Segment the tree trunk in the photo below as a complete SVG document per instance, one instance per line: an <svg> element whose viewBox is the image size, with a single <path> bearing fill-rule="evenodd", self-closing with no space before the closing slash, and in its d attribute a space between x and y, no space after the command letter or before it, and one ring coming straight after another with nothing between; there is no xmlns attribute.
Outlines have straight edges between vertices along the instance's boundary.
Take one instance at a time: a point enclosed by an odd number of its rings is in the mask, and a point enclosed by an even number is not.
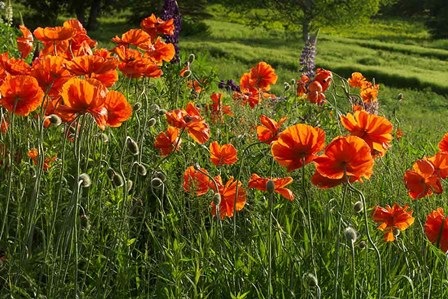
<svg viewBox="0 0 448 299"><path fill-rule="evenodd" d="M88 22L86 28L86 29L90 31L90 30L93 31L97 29L99 25L97 19L99 15L101 7L101 0L93 0L91 6Z"/></svg>

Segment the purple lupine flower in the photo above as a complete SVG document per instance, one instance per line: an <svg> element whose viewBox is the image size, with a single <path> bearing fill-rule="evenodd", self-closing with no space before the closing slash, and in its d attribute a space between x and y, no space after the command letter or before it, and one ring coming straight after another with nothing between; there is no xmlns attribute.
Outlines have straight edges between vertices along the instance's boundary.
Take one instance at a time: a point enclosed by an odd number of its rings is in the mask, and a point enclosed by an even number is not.
<svg viewBox="0 0 448 299"><path fill-rule="evenodd" d="M224 81L226 80L221 80L218 84L218 88L223 89L225 89L230 92L230 91L234 91L241 92L240 87L241 86L236 85L234 81L230 79L231 80Z"/></svg>
<svg viewBox="0 0 448 299"><path fill-rule="evenodd" d="M179 7L176 0L165 0L163 8L163 13L161 18L166 21L167 20L173 18L175 27L174 34L169 36L165 36L166 43L172 43L175 48L175 56L171 62L173 63L177 63L180 61L179 56L179 49L178 45L179 39L179 34L181 30L182 17L180 13Z"/></svg>
<svg viewBox="0 0 448 299"><path fill-rule="evenodd" d="M309 37L305 43L305 45L302 51L299 62L302 67L299 71L306 75L310 78L313 78L315 74L315 63L316 51L317 37L317 33L316 35Z"/></svg>

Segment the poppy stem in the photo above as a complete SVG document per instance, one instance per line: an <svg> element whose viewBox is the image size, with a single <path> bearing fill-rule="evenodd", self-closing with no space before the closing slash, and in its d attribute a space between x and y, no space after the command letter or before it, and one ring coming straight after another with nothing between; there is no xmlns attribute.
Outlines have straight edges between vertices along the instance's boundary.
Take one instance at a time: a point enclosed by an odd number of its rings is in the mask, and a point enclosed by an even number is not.
<svg viewBox="0 0 448 299"><path fill-rule="evenodd" d="M305 171L305 157L303 157L302 160L302 188L306 202L307 206L307 219L309 231L310 248L312 267L313 265L313 273L317 278L316 263L315 265L314 254L313 233L311 217L311 209L310 200L306 190Z"/></svg>
<svg viewBox="0 0 448 299"><path fill-rule="evenodd" d="M366 229L366 233L369 243L371 244L375 251L378 259L378 265L377 269L378 275L378 289L377 298L379 299L382 297L382 293L381 289L382 285L382 270L381 255L370 234L368 223L368 219L367 210L368 209L364 208L364 220ZM357 189L348 181L347 182L347 186L349 186L351 190L358 194L359 195L364 207L367 207L365 198L362 192Z"/></svg>
<svg viewBox="0 0 448 299"><path fill-rule="evenodd" d="M338 228L337 238L336 251L336 273L334 289L334 298L337 299L338 297L339 276L339 270L340 258L339 254L340 242L340 238L342 226L342 220L346 197L348 186L349 185L345 185L343 189L342 198L342 203L341 208L339 213Z"/></svg>
<svg viewBox="0 0 448 299"><path fill-rule="evenodd" d="M267 298L270 299L272 294L273 294L272 279L272 233L273 213L273 192L269 192L268 206L269 212L269 216L268 247L268 261L269 265L268 270L268 294Z"/></svg>

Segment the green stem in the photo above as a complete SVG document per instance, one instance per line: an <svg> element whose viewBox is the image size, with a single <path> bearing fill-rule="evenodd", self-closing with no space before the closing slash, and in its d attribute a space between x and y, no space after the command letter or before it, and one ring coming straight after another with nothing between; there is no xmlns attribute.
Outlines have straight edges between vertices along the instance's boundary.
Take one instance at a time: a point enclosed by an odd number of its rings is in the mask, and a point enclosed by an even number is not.
<svg viewBox="0 0 448 299"><path fill-rule="evenodd" d="M345 205L345 201L348 187L348 185L345 185L343 189L342 199L342 203L338 222L337 245L336 243L336 275L334 289L334 298L337 299L338 297L339 276L339 267L340 259L339 252L340 242L340 238L342 226L342 221L343 213Z"/></svg>

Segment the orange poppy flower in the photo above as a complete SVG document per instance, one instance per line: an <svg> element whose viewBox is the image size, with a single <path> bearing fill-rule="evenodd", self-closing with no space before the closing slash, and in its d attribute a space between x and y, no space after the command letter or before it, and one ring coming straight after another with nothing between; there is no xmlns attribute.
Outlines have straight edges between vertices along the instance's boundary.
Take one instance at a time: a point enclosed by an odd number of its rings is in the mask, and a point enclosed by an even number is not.
<svg viewBox="0 0 448 299"><path fill-rule="evenodd" d="M27 154L29 158L31 158L35 166L39 164L39 157L38 150L35 148L31 149L30 149ZM43 166L43 170L46 171L51 168L51 164L57 160L57 156L52 156L54 157L47 157L44 159Z"/></svg>
<svg viewBox="0 0 448 299"><path fill-rule="evenodd" d="M363 110L357 111L353 114L349 113L345 116L341 115L340 119L342 124L353 136L357 136L363 139L370 147L374 158L376 155L383 156L389 147L389 144L393 139L392 135L393 127L391 123L385 118L377 115L371 114Z"/></svg>
<svg viewBox="0 0 448 299"><path fill-rule="evenodd" d="M361 90L360 95L364 103L371 103L377 101L378 95L379 86L377 83L376 85L367 87L362 89Z"/></svg>
<svg viewBox="0 0 448 299"><path fill-rule="evenodd" d="M280 129L282 125L287 119L287 117L283 117L277 122L274 120L264 115L260 115L260 120L263 125L261 126L257 126L256 129L257 133L257 137L259 141L265 143L270 144L278 139L278 134Z"/></svg>
<svg viewBox="0 0 448 299"><path fill-rule="evenodd" d="M297 82L297 96L300 97L304 96L308 91L308 86L310 82L310 80L308 76L304 75L302 75L300 79Z"/></svg>
<svg viewBox="0 0 448 299"><path fill-rule="evenodd" d="M57 26L59 27L44 27L46 28L39 27L35 29L33 33L36 39L40 40L42 42L49 42L53 43L54 42L58 42L68 40L72 38L75 32L76 31L72 28L61 26Z"/></svg>
<svg viewBox="0 0 448 299"><path fill-rule="evenodd" d="M359 72L354 72L348 80L349 85L354 88L362 88L364 85L366 81L366 78Z"/></svg>
<svg viewBox="0 0 448 299"><path fill-rule="evenodd" d="M448 133L446 133L443 137L441 141L438 143L438 147L441 152L448 152Z"/></svg>
<svg viewBox="0 0 448 299"><path fill-rule="evenodd" d="M323 90L322 86L319 82L315 81L314 81L309 84L308 89L307 99L312 103L318 104L322 104L325 100L326 98L323 92Z"/></svg>
<svg viewBox="0 0 448 299"><path fill-rule="evenodd" d="M186 129L190 137L197 142L201 144L205 143L210 137L210 130L208 124L206 124L204 120L200 114L198 109L194 105L192 101L187 104L186 110L181 109L177 109L172 111L166 112L167 122L172 126L183 129Z"/></svg>
<svg viewBox="0 0 448 299"><path fill-rule="evenodd" d="M255 67L251 68L249 75L249 86L266 91L270 90L270 85L275 84L278 78L274 70L270 65L265 62L259 62Z"/></svg>
<svg viewBox="0 0 448 299"><path fill-rule="evenodd" d="M23 25L19 25L19 28L22 33L23 37L17 37L17 45L22 58L26 58L31 52L33 48L33 43L34 39L32 34L30 30L25 26Z"/></svg>
<svg viewBox="0 0 448 299"><path fill-rule="evenodd" d="M392 208L387 204L385 208L378 206L375 209L372 216L374 221L380 224L378 227L379 230L384 231L384 240L387 242L391 242L395 240L394 231L396 229L403 231L414 223L414 217L412 217L413 211L406 211L410 207L407 205L401 207L395 202Z"/></svg>
<svg viewBox="0 0 448 299"><path fill-rule="evenodd" d="M286 167L288 172L292 171L298 168L300 168L314 160L317 156L317 153L324 148L325 138L325 133L322 129L303 124L296 124L296 125L289 127L279 134L277 140L272 143L271 151L274 158L281 166Z"/></svg>
<svg viewBox="0 0 448 299"><path fill-rule="evenodd" d="M154 147L158 149L161 157L163 157L167 156L173 152L179 150L182 140L180 136L179 135L179 129L171 126L169 126L167 130L164 132L159 133L156 137L154 145Z"/></svg>
<svg viewBox="0 0 448 299"><path fill-rule="evenodd" d="M294 195L290 189L284 188L288 185L293 181L293 177L279 178L263 178L258 175L254 173L252 174L248 184L248 188L253 188L257 189L261 191L268 191L266 186L268 181L271 180L274 184L274 192L279 194L290 201L294 201Z"/></svg>
<svg viewBox="0 0 448 299"><path fill-rule="evenodd" d="M107 111L107 119L106 124L111 127L119 127L122 123L130 118L132 114L132 107L126 99L124 95L118 91L110 90L106 95L104 103L105 107Z"/></svg>
<svg viewBox="0 0 448 299"><path fill-rule="evenodd" d="M444 214L444 209L439 207L437 210L432 211L427 217L424 228L426 236L430 242L442 250L443 253L446 253L448 250L448 227L447 218Z"/></svg>
<svg viewBox="0 0 448 299"><path fill-rule="evenodd" d="M8 56L8 52L4 52L6 53L0 54L0 70L3 69L2 79L5 79L7 74L12 75L29 75L31 70L31 68L24 60L11 57L10 59Z"/></svg>
<svg viewBox="0 0 448 299"><path fill-rule="evenodd" d="M117 47L113 50L117 55L121 62L118 66L119 69L126 77L133 78L150 77L155 78L160 77L163 73L156 64L148 59L143 57L142 53L137 50L123 47L122 45Z"/></svg>
<svg viewBox="0 0 448 299"><path fill-rule="evenodd" d="M434 171L436 175L442 179L446 179L448 176L448 152L440 152L435 155L427 159L434 167Z"/></svg>
<svg viewBox="0 0 448 299"><path fill-rule="evenodd" d="M339 185L347 182L347 179L343 177L338 179L331 179L322 175L317 171L315 171L315 172L311 178L311 180L312 184L322 189L326 189L335 187ZM349 182L351 183L355 182L358 178L351 176L353 177L349 177Z"/></svg>
<svg viewBox="0 0 448 299"><path fill-rule="evenodd" d="M359 180L363 177L369 179L373 171L374 161L372 157L370 148L364 140L355 136L346 136L344 137L336 137L325 149L324 154L314 159L316 165L316 169L321 175L330 179L340 179L353 177L357 180Z"/></svg>
<svg viewBox="0 0 448 299"><path fill-rule="evenodd" d="M69 80L72 76L68 70L63 67L66 61L67 60L63 58L58 56L41 56L34 60L32 66L31 75L36 78L40 86L48 95L53 96L59 96L59 94L63 84Z"/></svg>
<svg viewBox="0 0 448 299"><path fill-rule="evenodd" d="M402 132L401 128L397 128L395 134L395 138L397 141L401 139L404 135L403 130Z"/></svg>
<svg viewBox="0 0 448 299"><path fill-rule="evenodd" d="M222 94L220 93L213 93L210 97L213 103L214 104L207 104L206 107L207 111L209 111L212 122L222 122L223 120L223 115L227 115L233 117L234 115L229 105L223 105L222 102Z"/></svg>
<svg viewBox="0 0 448 299"><path fill-rule="evenodd" d="M0 118L0 133L5 134L7 133L9 127L9 123L7 119L8 118L3 115Z"/></svg>
<svg viewBox="0 0 448 299"><path fill-rule="evenodd" d="M118 74L116 68L119 62L114 58L105 58L101 56L97 55L83 55L74 58L70 61L65 64L65 68L70 71L73 75L81 76L85 76L87 78L94 78L100 81L107 87L111 87L118 79Z"/></svg>
<svg viewBox="0 0 448 299"><path fill-rule="evenodd" d="M219 145L217 141L215 141L210 144L210 158L211 162L217 166L226 165L232 165L238 160L237 155L237 151L233 145L231 144L225 144L221 146Z"/></svg>
<svg viewBox="0 0 448 299"><path fill-rule="evenodd" d="M333 76L332 77L332 72L321 68L318 68L316 72L316 74L314 78L314 82L318 82L321 86L322 88L322 92L325 92L329 87L331 83Z"/></svg>
<svg viewBox="0 0 448 299"><path fill-rule="evenodd" d="M242 185L240 181L236 180L232 177L229 178L225 185L224 185L220 176L216 176L215 180L218 186L218 190L214 190L220 194L219 211L220 218L223 219L226 217L233 217L234 213L234 206L236 206L236 211L239 211L243 209L246 203L246 192ZM212 208L211 214L216 217L217 210L216 205L213 201L211 204ZM213 183L211 184L212 188L215 188ZM234 203L236 198L236 204Z"/></svg>
<svg viewBox="0 0 448 299"><path fill-rule="evenodd" d="M37 109L41 104L43 100L44 94L37 81L34 77L25 75L19 75L17 76L8 76L0 87L0 104L6 109L18 115L27 116L31 112Z"/></svg>
<svg viewBox="0 0 448 299"><path fill-rule="evenodd" d="M105 107L106 89L100 82L94 79L84 80L76 78L72 78L63 85L61 95L64 103L58 108L63 112L68 113L83 114L88 113L93 116L96 122L101 129L105 128L108 113Z"/></svg>
<svg viewBox="0 0 448 299"><path fill-rule="evenodd" d="M133 45L140 48L145 49L151 42L150 35L141 29L131 29L126 32L121 37L115 36L112 40L113 42L118 44L119 46L122 45L126 47L130 46L128 45Z"/></svg>
<svg viewBox="0 0 448 299"><path fill-rule="evenodd" d="M146 44L146 48L143 49L147 52L145 52L144 57L148 58L155 63L159 65L164 61L169 62L174 58L175 54L175 48L173 44L163 42L159 36L154 42L153 44Z"/></svg>
<svg viewBox="0 0 448 299"><path fill-rule="evenodd" d="M174 33L175 28L174 23L174 19L170 19L165 21L160 18L156 17L153 13L152 15L142 20L140 24L140 27L151 36L151 40L155 40L156 36L161 34L166 35L173 35Z"/></svg>
<svg viewBox="0 0 448 299"><path fill-rule="evenodd" d="M204 173L202 173L194 168L194 166L189 166L184 173L184 180L183 187L184 191L190 193L195 193L197 197L206 194L210 188L210 178L204 174L209 172L203 168L199 169Z"/></svg>
<svg viewBox="0 0 448 299"><path fill-rule="evenodd" d="M438 194L443 192L441 184L440 179L436 173L434 166L430 161L423 159L416 161L413 165L413 169L405 171L404 179L406 187L408 191L409 196L414 200L419 199L432 194L433 192Z"/></svg>

